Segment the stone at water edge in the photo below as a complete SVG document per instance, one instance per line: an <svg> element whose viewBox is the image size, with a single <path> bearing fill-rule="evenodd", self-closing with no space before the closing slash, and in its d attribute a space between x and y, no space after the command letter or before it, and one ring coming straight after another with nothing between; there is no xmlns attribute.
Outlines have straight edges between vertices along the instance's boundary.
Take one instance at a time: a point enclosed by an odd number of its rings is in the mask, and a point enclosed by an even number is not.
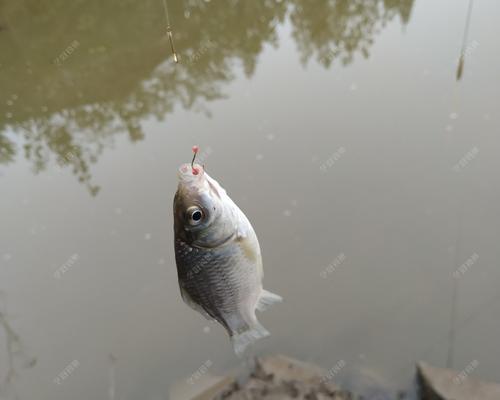
<svg viewBox="0 0 500 400"><path fill-rule="evenodd" d="M421 362L417 365L417 376L421 392L421 400L500 400L500 384L490 383L480 381L471 377L468 377L458 383L457 378L459 372L448 369L433 367L425 363Z"/></svg>

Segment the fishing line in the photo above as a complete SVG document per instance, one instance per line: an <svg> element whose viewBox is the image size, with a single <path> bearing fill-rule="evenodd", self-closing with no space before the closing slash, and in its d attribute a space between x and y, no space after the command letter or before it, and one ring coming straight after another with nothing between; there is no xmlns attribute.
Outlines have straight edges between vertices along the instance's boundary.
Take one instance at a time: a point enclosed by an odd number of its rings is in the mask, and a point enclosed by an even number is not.
<svg viewBox="0 0 500 400"><path fill-rule="evenodd" d="M116 371L115 373L116 365L116 358L113 354L109 354L108 360L109 364L108 379L109 379L108 388L108 394L109 400L115 400L116 392Z"/></svg>
<svg viewBox="0 0 500 400"><path fill-rule="evenodd" d="M467 12L466 23L463 37L462 48L462 55L465 51L465 46L468 36L469 28L470 24L471 16L473 5L474 0L470 0L468 10Z"/></svg>
<svg viewBox="0 0 500 400"><path fill-rule="evenodd" d="M163 3L165 15L167 26L167 36L168 36L171 49L175 63L178 63L178 57L175 49L173 37L171 24L170 21L168 8L167 4L167 0L163 0Z"/></svg>
<svg viewBox="0 0 500 400"><path fill-rule="evenodd" d="M457 278L453 276L452 296L451 300L450 319L450 324L448 336L448 345L446 359L446 368L453 368L455 352L456 332L456 325L458 310L459 283ZM469 4L467 12L461 49L456 74L456 81L453 88L452 103L454 110L458 111L460 106L458 92L458 83L462 76L464 65L466 52L466 48L473 5L474 0L469 0ZM457 205L457 228L455 242L454 254L452 262L452 271L454 271L457 267L461 253L463 230L462 222L464 210L464 198L459 192L460 176L455 177L457 191L454 195L460 196ZM450 148L453 140L451 136L448 144ZM445 152L447 153L451 152L449 147Z"/></svg>

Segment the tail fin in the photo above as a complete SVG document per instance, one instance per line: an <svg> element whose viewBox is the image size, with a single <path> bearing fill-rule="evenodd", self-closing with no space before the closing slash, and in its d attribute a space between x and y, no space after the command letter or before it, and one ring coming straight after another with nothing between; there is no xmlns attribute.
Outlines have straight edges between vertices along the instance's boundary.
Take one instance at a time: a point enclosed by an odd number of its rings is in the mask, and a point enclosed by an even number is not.
<svg viewBox="0 0 500 400"><path fill-rule="evenodd" d="M271 334L258 322L256 322L255 326L254 326L248 330L238 334L234 334L231 338L235 352L238 357L241 357L248 346L253 343L259 339L269 336Z"/></svg>
<svg viewBox="0 0 500 400"><path fill-rule="evenodd" d="M263 289L257 305L257 309L260 311L264 311L270 306L276 303L284 301L282 297L278 295Z"/></svg>

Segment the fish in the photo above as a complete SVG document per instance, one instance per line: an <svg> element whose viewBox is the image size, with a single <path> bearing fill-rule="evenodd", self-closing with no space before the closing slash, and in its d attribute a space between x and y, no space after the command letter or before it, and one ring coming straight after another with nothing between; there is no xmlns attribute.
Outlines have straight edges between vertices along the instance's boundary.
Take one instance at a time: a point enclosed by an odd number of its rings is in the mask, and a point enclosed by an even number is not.
<svg viewBox="0 0 500 400"><path fill-rule="evenodd" d="M179 285L182 298L186 304L210 320L214 320L224 327L231 340L236 354L241 357L249 345L259 339L271 335L256 318L255 310L264 311L268 306L282 301L282 297L263 289L263 268L261 250L257 236L249 220L218 182L207 174L203 166L193 163L196 152L194 148L195 155L191 164L182 164L178 170L178 185L173 204L174 224L174 246Z"/></svg>

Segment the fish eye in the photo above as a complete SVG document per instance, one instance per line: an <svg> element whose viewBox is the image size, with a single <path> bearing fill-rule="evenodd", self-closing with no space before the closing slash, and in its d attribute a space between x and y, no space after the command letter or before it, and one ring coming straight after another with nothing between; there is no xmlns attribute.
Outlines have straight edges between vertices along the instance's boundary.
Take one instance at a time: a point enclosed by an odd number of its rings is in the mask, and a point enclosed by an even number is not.
<svg viewBox="0 0 500 400"><path fill-rule="evenodd" d="M188 221L189 224L193 225L197 225L203 220L204 214L202 210L198 207L196 206L192 206L187 209L187 213L186 213Z"/></svg>

